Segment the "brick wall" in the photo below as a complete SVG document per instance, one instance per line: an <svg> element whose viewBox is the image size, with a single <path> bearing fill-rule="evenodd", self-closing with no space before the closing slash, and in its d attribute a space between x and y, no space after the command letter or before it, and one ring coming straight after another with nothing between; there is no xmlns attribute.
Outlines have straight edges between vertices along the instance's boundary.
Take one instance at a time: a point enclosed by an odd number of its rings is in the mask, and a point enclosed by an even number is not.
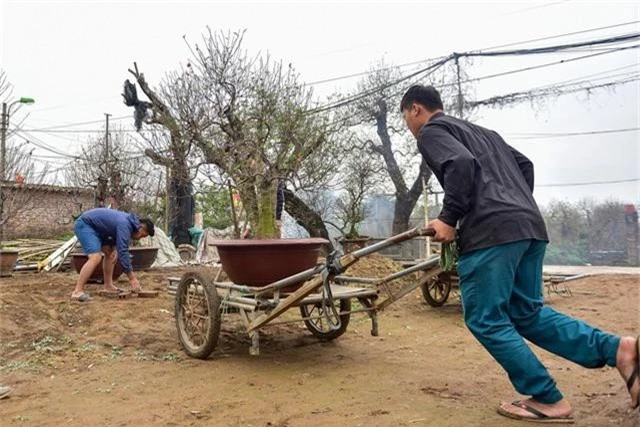
<svg viewBox="0 0 640 427"><path fill-rule="evenodd" d="M94 207L94 197L93 190L45 185L35 185L8 183L2 183L2 188L5 198L3 217L5 236L7 240L18 238L49 238L73 231L73 215Z"/></svg>

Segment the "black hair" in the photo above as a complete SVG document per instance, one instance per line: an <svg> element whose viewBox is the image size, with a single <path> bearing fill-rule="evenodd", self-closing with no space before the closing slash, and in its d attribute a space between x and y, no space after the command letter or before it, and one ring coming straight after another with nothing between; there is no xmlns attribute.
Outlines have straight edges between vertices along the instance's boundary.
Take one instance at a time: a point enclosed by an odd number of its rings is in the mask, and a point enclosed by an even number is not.
<svg viewBox="0 0 640 427"><path fill-rule="evenodd" d="M401 112L406 109L410 108L413 103L419 104L425 107L427 110L432 111L440 110L444 109L440 94L433 86L413 85L406 92L401 100L400 109Z"/></svg>
<svg viewBox="0 0 640 427"><path fill-rule="evenodd" d="M151 219L147 218L145 218L140 220L141 225L144 225L146 229L149 236L153 237L155 234L155 228L154 224Z"/></svg>

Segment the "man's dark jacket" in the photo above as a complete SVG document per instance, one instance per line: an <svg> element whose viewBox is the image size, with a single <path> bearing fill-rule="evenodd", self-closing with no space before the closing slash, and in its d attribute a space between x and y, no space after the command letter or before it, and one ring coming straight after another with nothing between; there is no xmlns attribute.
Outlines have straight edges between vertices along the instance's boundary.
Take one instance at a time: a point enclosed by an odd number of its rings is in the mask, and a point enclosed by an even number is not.
<svg viewBox="0 0 640 427"><path fill-rule="evenodd" d="M527 239L548 241L545 224L532 194L534 186L534 170L532 162L522 154L508 145L498 133L463 120L437 112L421 129L418 136L418 147L427 164L435 175L444 191L443 208L438 218L451 226L459 225L458 242L460 252L464 253L497 245Z"/></svg>

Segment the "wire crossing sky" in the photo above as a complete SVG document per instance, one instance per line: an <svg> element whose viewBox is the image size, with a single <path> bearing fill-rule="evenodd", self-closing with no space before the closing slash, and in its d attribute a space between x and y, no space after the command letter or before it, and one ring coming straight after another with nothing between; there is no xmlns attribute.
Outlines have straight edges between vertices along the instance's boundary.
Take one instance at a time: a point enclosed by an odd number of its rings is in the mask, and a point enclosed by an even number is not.
<svg viewBox="0 0 640 427"><path fill-rule="evenodd" d="M14 95L35 97L37 104L20 109L11 119L12 142L27 144L36 160L52 163L51 177L104 133L104 113L112 114L110 132L135 136L132 113L121 101L122 84L135 60L151 84L158 85L167 72L180 68L191 57L182 37L195 44L209 25L213 30L247 30L244 46L250 54L269 53L272 58L291 64L317 95L318 108L339 108L362 96L355 85L382 59L387 66L399 66L401 79L392 89L400 94L412 83L431 84L432 72L457 52L473 89L467 102L479 106L473 118L478 124L494 129L535 162L537 188L534 194L542 205L553 199L612 198L640 204L639 182L640 72L639 48L640 20L637 2L513 2L500 4L446 3L429 2L405 4L370 1L345 4L333 1L235 4L231 2L184 1L179 4L159 2L87 1L43 2L7 0L0 2L0 63L14 87ZM330 94L340 94L332 103L325 100ZM424 17L424 24L412 18Z"/></svg>

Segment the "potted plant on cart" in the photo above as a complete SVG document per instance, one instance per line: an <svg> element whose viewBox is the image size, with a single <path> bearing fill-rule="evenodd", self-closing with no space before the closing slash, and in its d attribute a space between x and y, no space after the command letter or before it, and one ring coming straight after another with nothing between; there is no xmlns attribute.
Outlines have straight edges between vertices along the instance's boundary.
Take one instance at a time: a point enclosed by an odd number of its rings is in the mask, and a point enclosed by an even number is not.
<svg viewBox="0 0 640 427"><path fill-rule="evenodd" d="M161 116L171 132L176 128L189 136L202 155L205 164L214 165L221 178L229 178L240 199L252 232L252 239L219 241L218 250L224 269L231 281L251 285L266 284L314 265L321 245L329 243L323 239L277 239L276 220L276 192L279 181L292 182L308 160L331 139L339 126L330 120L329 113L315 112L311 89L300 82L298 75L291 67L275 61L267 56L249 56L242 47L244 32L224 33L210 31L204 35L202 44L192 47L193 56L186 70L168 75L165 86L159 91L151 89L140 71L131 71L139 85L150 100L148 122L156 124Z"/></svg>
<svg viewBox="0 0 640 427"><path fill-rule="evenodd" d="M171 144L186 144L192 153L198 153L203 164L215 166L213 174L222 181L229 180L240 199L253 235L251 239L236 239L216 242L223 269L231 282L241 285L258 287L285 278L315 265L322 245L330 244L326 239L278 239L276 227L276 188L283 181L289 185L296 181L307 163L314 161L329 174L336 170L329 167L336 159L321 159L318 153L331 144L337 131L344 128L344 121L333 120L332 111L319 109L313 99L311 88L303 84L291 66L273 60L267 55L249 56L242 46L244 32L214 32L208 29L199 45L189 46L192 56L184 69L168 74L159 89L152 89L136 66L130 71L149 101L138 101L138 116L143 122L162 126L170 136ZM206 312L212 317L205 331L180 334L183 346L190 355L204 355L216 345L219 328L219 299L213 287L215 273L202 269L183 275L176 292L176 323L179 331L189 329L191 314L201 316ZM204 288L207 305L188 296ZM192 336L185 341L181 337Z"/></svg>

